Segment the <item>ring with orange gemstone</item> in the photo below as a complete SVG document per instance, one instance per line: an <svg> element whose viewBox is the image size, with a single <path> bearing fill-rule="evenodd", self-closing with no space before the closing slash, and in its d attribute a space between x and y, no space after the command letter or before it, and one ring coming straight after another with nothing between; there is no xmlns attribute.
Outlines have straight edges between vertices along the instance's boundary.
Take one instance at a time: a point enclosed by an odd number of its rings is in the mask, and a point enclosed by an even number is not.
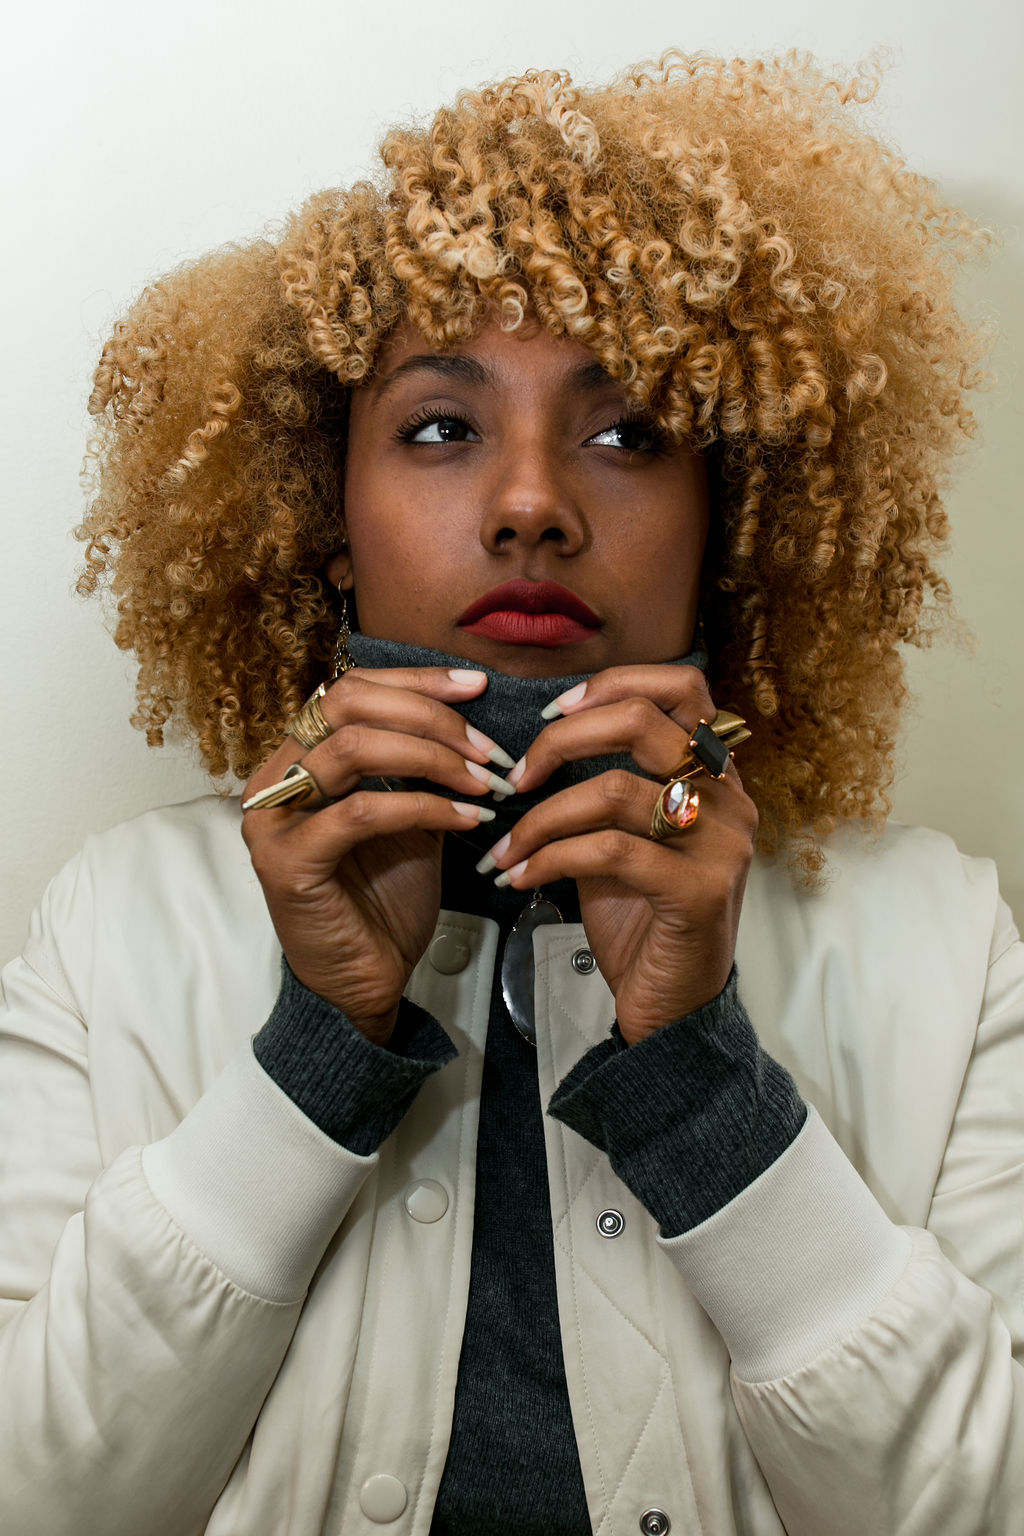
<svg viewBox="0 0 1024 1536"><path fill-rule="evenodd" d="M687 778L673 778L665 784L655 803L652 815L649 838L659 841L690 827L696 822L699 813L700 797L698 791Z"/></svg>

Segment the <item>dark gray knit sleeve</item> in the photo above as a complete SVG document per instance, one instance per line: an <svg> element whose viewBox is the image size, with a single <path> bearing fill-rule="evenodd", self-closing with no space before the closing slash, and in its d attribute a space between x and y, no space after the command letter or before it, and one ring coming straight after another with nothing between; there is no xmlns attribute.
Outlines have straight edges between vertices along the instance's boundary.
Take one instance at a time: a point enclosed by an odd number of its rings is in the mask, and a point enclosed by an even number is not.
<svg viewBox="0 0 1024 1536"><path fill-rule="evenodd" d="M715 1000L630 1047L615 1026L610 1037L587 1052L557 1088L547 1111L606 1153L615 1172L658 1221L665 1237L677 1236L712 1216L764 1172L792 1142L806 1119L806 1106L788 1072L763 1050L738 994L735 969L722 993Z"/></svg>
<svg viewBox="0 0 1024 1536"><path fill-rule="evenodd" d="M358 1155L369 1155L377 1149L398 1124L425 1080L458 1054L453 1044L434 1016L403 997L395 1030L387 1049L373 1044L357 1030L345 1013L305 987L283 961L281 990L270 1017L253 1039L253 1051L259 1064L287 1095L330 1138Z"/></svg>

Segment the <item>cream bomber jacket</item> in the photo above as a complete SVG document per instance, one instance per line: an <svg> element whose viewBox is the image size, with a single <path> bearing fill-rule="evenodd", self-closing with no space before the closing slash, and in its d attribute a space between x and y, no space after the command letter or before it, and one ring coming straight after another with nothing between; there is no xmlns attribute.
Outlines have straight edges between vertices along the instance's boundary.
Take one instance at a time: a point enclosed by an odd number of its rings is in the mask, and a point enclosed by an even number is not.
<svg viewBox="0 0 1024 1536"><path fill-rule="evenodd" d="M430 1080L379 1155L359 1158L325 1138L259 1068L248 1044L276 998L280 952L238 834L238 802L209 799L149 814L92 840L49 888L23 958L6 969L0 1052L0 1523L4 1536L311 1536L315 1533L427 1533L446 1452L469 1277L477 1100L497 932L488 921L443 912L440 928L468 952L461 971L420 963L409 993L443 1022L460 1056ZM825 890L796 893L784 871L757 863L747 891L738 955L742 997L767 1049L789 1067L813 1108L797 1140L756 1183L696 1230L666 1242L594 1148L548 1117L546 1126L563 1351L593 1530L607 1536L636 1531L658 1509L676 1531L714 1536L921 1536L1024 1533L1024 957L988 862L965 860L938 834L893 827L872 847L840 837ZM538 1087L545 1101L577 1058L609 1030L614 1005L600 977L572 967L583 929L565 926L537 934ZM602 1236L595 1218L610 1208L625 1218L618 1237Z"/></svg>

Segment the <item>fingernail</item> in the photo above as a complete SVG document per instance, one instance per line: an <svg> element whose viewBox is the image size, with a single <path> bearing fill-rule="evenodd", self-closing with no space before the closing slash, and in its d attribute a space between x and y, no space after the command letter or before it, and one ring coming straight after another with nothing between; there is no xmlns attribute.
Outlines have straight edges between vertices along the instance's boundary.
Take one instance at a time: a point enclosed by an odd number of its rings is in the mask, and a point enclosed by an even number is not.
<svg viewBox="0 0 1024 1536"><path fill-rule="evenodd" d="M505 834L476 865L476 871L484 875L496 867L497 862L507 850L510 842L510 834Z"/></svg>
<svg viewBox="0 0 1024 1536"><path fill-rule="evenodd" d="M524 756L518 762L511 766L511 770L508 774L508 781L510 784L517 785L525 770L526 761Z"/></svg>
<svg viewBox="0 0 1024 1536"><path fill-rule="evenodd" d="M470 773L481 782L487 785L492 792L502 797L515 793L514 786L482 766L474 763L464 758L465 765Z"/></svg>
<svg viewBox="0 0 1024 1536"><path fill-rule="evenodd" d="M561 715L566 708L570 708L582 701L588 684L584 681L556 698L541 711L541 718L548 720L554 719Z"/></svg>
<svg viewBox="0 0 1024 1536"><path fill-rule="evenodd" d="M494 883L496 887L502 888L511 884L512 880L522 875L526 868L528 860L524 860L507 870L503 872L496 877Z"/></svg>
<svg viewBox="0 0 1024 1536"><path fill-rule="evenodd" d="M452 801L451 806L460 814L473 819L476 823L494 821L496 813L492 809L476 804Z"/></svg>
<svg viewBox="0 0 1024 1536"><path fill-rule="evenodd" d="M478 686L482 681L486 681L486 673L478 670L464 669L449 669L448 674L451 680L460 685L469 686Z"/></svg>
<svg viewBox="0 0 1024 1536"><path fill-rule="evenodd" d="M490 738L474 727L467 724L466 733L469 740L477 749L485 753L491 761L507 769L511 769L514 765L514 760Z"/></svg>

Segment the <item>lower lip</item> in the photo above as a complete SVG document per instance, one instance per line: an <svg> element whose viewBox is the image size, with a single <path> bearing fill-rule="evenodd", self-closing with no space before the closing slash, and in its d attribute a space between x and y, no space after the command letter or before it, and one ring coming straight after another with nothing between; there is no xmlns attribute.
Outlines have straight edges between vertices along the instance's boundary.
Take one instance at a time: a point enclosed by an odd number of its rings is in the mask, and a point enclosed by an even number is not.
<svg viewBox="0 0 1024 1536"><path fill-rule="evenodd" d="M554 648L580 643L600 633L598 627L590 627L567 615L553 612L529 613L513 610L501 610L489 613L472 623L461 627L468 633L483 638L508 644Z"/></svg>

